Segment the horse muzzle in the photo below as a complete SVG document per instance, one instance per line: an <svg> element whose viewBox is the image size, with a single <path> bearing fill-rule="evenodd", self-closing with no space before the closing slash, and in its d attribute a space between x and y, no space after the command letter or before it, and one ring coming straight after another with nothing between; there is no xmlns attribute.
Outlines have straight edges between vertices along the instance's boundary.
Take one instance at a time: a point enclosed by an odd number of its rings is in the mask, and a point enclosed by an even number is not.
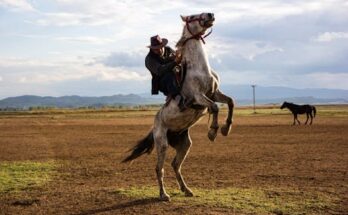
<svg viewBox="0 0 348 215"><path fill-rule="evenodd" d="M208 27L206 28L212 27L215 20L215 18L213 18L204 22L204 27Z"/></svg>

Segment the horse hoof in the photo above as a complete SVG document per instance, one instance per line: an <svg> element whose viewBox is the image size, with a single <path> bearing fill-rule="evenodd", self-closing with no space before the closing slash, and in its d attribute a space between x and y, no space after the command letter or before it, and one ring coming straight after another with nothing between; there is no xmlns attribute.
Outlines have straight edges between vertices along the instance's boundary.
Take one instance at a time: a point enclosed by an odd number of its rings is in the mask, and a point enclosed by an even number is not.
<svg viewBox="0 0 348 215"><path fill-rule="evenodd" d="M184 191L186 197L193 197L194 196L192 191L188 188L187 187Z"/></svg>
<svg viewBox="0 0 348 215"><path fill-rule="evenodd" d="M164 194L160 196L159 200L161 201L165 201L169 202L170 200L170 196L168 194Z"/></svg>
<svg viewBox="0 0 348 215"><path fill-rule="evenodd" d="M226 124L221 127L221 132L223 136L227 136L229 133L231 129L231 124L229 125Z"/></svg>
<svg viewBox="0 0 348 215"><path fill-rule="evenodd" d="M188 197L193 197L195 195L191 192L185 192L185 196Z"/></svg>
<svg viewBox="0 0 348 215"><path fill-rule="evenodd" d="M209 140L213 142L216 138L217 134L217 129L212 129L208 132L208 136Z"/></svg>

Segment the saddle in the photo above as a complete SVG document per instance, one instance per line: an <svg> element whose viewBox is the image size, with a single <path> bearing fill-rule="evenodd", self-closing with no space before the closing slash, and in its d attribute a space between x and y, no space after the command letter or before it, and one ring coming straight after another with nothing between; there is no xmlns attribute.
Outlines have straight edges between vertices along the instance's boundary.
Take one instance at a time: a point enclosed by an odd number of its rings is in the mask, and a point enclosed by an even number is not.
<svg viewBox="0 0 348 215"><path fill-rule="evenodd" d="M180 90L181 90L181 88L184 82L186 75L187 69L187 65L186 63L182 63L181 65L174 67L173 71L175 74L177 84Z"/></svg>
<svg viewBox="0 0 348 215"><path fill-rule="evenodd" d="M173 71L175 74L177 85L178 86L180 91L181 91L181 87L182 87L185 80L186 75L187 71L187 65L188 64L184 63L179 66L176 66L173 70ZM182 106L183 109L190 108L196 109L197 110L201 110L205 108L204 106L193 104L193 102L194 102L192 98L182 98L179 106ZM174 98L170 96L167 96L166 99L165 106L168 106L171 100L175 99Z"/></svg>
<svg viewBox="0 0 348 215"><path fill-rule="evenodd" d="M174 67L173 71L175 75L176 81L176 83L179 89L180 92L182 87L186 76L187 67L186 63L184 63L180 65ZM166 99L165 106L168 106L170 102L170 101L175 98L170 97L172 96L167 96ZM183 100L182 102L184 102Z"/></svg>

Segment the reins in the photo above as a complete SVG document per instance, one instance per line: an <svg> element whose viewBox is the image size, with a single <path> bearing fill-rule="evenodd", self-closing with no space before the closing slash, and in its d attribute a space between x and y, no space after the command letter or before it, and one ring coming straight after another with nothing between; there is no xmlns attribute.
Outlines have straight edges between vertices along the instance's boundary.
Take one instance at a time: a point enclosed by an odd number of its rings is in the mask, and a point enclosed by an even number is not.
<svg viewBox="0 0 348 215"><path fill-rule="evenodd" d="M202 19L203 21L204 19L202 17L203 14L201 14L199 18L191 19L190 21L189 17L186 17L185 23L186 21L186 27L189 32L192 36L186 39L183 43L184 46L186 42L192 39L200 40L205 44L204 38L205 38L211 34L212 32L212 28L205 36L203 32L204 30L195 34L194 35L189 26L189 23L196 21L198 21L199 25L203 28L205 28L206 27L201 24Z"/></svg>

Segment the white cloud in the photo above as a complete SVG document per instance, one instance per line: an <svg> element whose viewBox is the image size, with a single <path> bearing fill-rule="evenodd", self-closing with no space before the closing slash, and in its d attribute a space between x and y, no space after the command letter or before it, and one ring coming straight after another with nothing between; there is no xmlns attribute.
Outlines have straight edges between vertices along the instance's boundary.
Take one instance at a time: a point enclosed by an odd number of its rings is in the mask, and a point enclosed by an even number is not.
<svg viewBox="0 0 348 215"><path fill-rule="evenodd" d="M104 44L115 42L115 40L113 39L108 38L104 38L89 36L83 36L79 37L57 37L54 39L61 41L78 42L93 44L99 45Z"/></svg>
<svg viewBox="0 0 348 215"><path fill-rule="evenodd" d="M223 38L218 38L214 40L207 43L207 49L209 54L212 53L211 56L217 59L222 55L227 55L231 58L240 57L249 61L253 61L256 57L272 52L283 52L283 49L272 44L259 41L242 40Z"/></svg>
<svg viewBox="0 0 348 215"><path fill-rule="evenodd" d="M100 81L125 81L129 80L136 81L146 80L150 78L147 76L142 76L134 71L130 71L125 68L109 68L99 65L91 66L80 66L73 68L74 67L69 68L65 68L65 71L58 71L49 73L39 72L32 72L23 76L19 76L17 80L19 83L34 84L48 84L56 82L63 82L68 81L88 79L92 78L93 80Z"/></svg>
<svg viewBox="0 0 348 215"><path fill-rule="evenodd" d="M56 66L56 64L51 62L43 61L41 61L37 59L16 58L0 58L0 68L17 68L34 67L38 66L43 67L47 67Z"/></svg>
<svg viewBox="0 0 348 215"><path fill-rule="evenodd" d="M25 0L0 0L0 7L3 6L1 7L9 8L14 11L35 11L35 10L30 3Z"/></svg>
<svg viewBox="0 0 348 215"><path fill-rule="evenodd" d="M87 25L91 26L108 25L114 25L115 28L130 24L135 27L136 26L142 28L146 25L150 25L158 23L165 19L164 14L168 11L173 11L177 10L177 17L181 13L188 16L192 13L200 13L208 10L215 13L220 23L249 19L255 22L261 22L268 21L294 15L305 14L310 12L326 10L337 7L337 5L343 5L347 3L342 0L329 1L325 0L320 2L311 0L305 2L301 1L297 1L291 2L270 0L262 1L203 1L195 2L197 1L188 2L183 0L179 1L160 1L156 2L152 0L137 1L135 0L124 1L104 0L91 0L87 2L83 0L57 0L53 1L56 5L55 10L47 11L41 11L41 18L29 22L45 26L68 26ZM30 4L23 0L0 0L0 4L13 5L28 5L23 7L32 8ZM154 21L158 15L162 18Z"/></svg>
<svg viewBox="0 0 348 215"><path fill-rule="evenodd" d="M341 89L348 89L347 83L348 77L348 70L347 73L337 73L323 72L313 73L306 75L308 80L310 80L311 86L312 87L326 88Z"/></svg>
<svg viewBox="0 0 348 215"><path fill-rule="evenodd" d="M145 55L144 57L144 52L138 52L140 51L134 52L129 52L114 52L112 53L108 56L97 59L95 60L98 62L110 67L135 67L144 66L144 61Z"/></svg>
<svg viewBox="0 0 348 215"><path fill-rule="evenodd" d="M348 32L327 32L323 33L317 36L314 40L320 42L330 42L334 40L341 39L348 39Z"/></svg>
<svg viewBox="0 0 348 215"><path fill-rule="evenodd" d="M134 92L150 82L150 76L144 65L144 59L148 50L145 46L148 45L150 36L158 34L169 39L169 44L173 47L181 35L183 24L178 16L206 12L215 12L216 22L212 35L205 40L211 64L223 78L223 83L247 84L254 82L260 85L277 85L302 87L309 83L315 87L336 87L345 88L342 80L348 79L344 74L346 66L347 47L346 43L325 43L323 42L347 38L347 1L337 0L318 0L299 1L270 0L260 1L252 0L220 1L198 0L192 1L180 0L176 1L132 0L123 1L107 0L53 0L48 3L44 0L0 0L0 11L4 7L9 10L26 11L35 10L35 13L6 13L0 18L7 26L17 26L0 33L0 72L1 90L4 85L8 86L7 92L19 92L20 87L27 86L22 92L42 86L47 87L40 94L47 94L55 91L53 84L68 93L84 84L87 88L96 83L95 91L106 89L105 82L113 86L112 90L116 92L128 87L129 83L134 83ZM307 43L310 36L316 36L311 40L317 42ZM74 86L70 89L63 86L70 84ZM312 73L325 70L329 73ZM21 56L24 58L13 58L13 56Z"/></svg>
<svg viewBox="0 0 348 215"><path fill-rule="evenodd" d="M3 79L0 75L0 82L4 80Z"/></svg>
<svg viewBox="0 0 348 215"><path fill-rule="evenodd" d="M258 1L252 1L220 1L219 2L211 1L204 2L204 6L216 14L216 17L219 18L219 22L222 23L235 22L243 20L244 22L247 20L251 22L260 23L268 22L289 16L304 14L312 12L326 10L330 7L337 6L342 0L334 1L304 1L278 1L274 0ZM193 8L197 5L192 3L191 8Z"/></svg>
<svg viewBox="0 0 348 215"><path fill-rule="evenodd" d="M109 17L102 17L104 16L99 17L94 14L85 14L78 12L73 13L69 12L57 12L55 13L42 13L42 18L38 19L34 21L28 21L26 22L32 23L43 26L58 26L62 27L67 26L71 26L86 25L95 26L109 24L115 21L115 20Z"/></svg>
<svg viewBox="0 0 348 215"><path fill-rule="evenodd" d="M141 76L140 74L133 71L128 71L128 70L123 68L111 69L106 70L104 67L103 71L100 72L100 76L96 79L98 80L107 81L116 81L131 80L135 81L146 80L149 78L146 76Z"/></svg>
<svg viewBox="0 0 348 215"><path fill-rule="evenodd" d="M1 58L0 61L0 68L5 68L7 69L12 67L13 68L21 68L21 67L25 68L26 66L30 67L41 66L50 67L48 66L53 66L54 64L47 62L41 61L36 59L18 58ZM1 73L1 69L0 71Z"/></svg>
<svg viewBox="0 0 348 215"><path fill-rule="evenodd" d="M236 70L226 73L220 74L221 79L224 80L223 84L248 85L254 83L258 85L267 86L278 86L298 88L313 88L344 89L348 90L347 82L348 78L348 73L339 73L319 72L307 74L295 74L278 72L274 72L268 73L261 71L234 71ZM296 85L293 84L296 82Z"/></svg>
<svg viewBox="0 0 348 215"><path fill-rule="evenodd" d="M83 25L92 26L111 25L115 28L122 28L130 24L136 26L149 25L153 20L154 16L162 13L166 10L171 10L177 8L182 5L180 2L153 2L152 0L148 1L126 1L102 0L104 1L96 0L91 0L87 2L83 0L69 1L71 0L56 0L59 10L47 12L41 11L41 18L29 22L39 25L46 26L78 26Z"/></svg>
<svg viewBox="0 0 348 215"><path fill-rule="evenodd" d="M31 84L37 83L38 84L48 84L54 82L61 82L75 80L80 80L90 78L103 81L121 81L132 80L137 81L149 79L149 75L140 75L141 68L134 68L130 69L125 67L107 67L102 64L90 64L91 60L85 59L79 59L67 61L46 62L38 60L28 59L16 59L0 59L0 71L7 71L2 75L13 82ZM2 70L1 68L7 68Z"/></svg>
<svg viewBox="0 0 348 215"><path fill-rule="evenodd" d="M268 76L261 72L257 71L243 71L231 70L227 72L219 74L221 79L222 80L223 80L222 84L233 84L237 85L244 84L248 85L252 83L254 84L258 84L262 83L264 85L268 85L270 81L275 79L269 79L269 76Z"/></svg>

